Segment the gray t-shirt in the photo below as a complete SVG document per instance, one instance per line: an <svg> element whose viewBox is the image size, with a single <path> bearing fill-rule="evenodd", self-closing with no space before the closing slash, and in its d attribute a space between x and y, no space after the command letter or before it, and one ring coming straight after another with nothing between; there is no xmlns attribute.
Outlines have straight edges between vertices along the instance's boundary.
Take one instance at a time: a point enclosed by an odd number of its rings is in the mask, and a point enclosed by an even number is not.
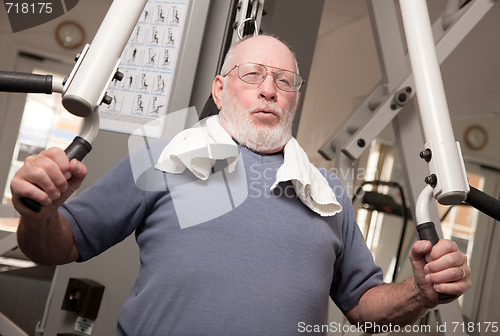
<svg viewBox="0 0 500 336"><path fill-rule="evenodd" d="M119 315L118 335L231 335L299 335L298 325L322 325L326 323L327 305L329 295L344 313L355 306L366 290L382 283L382 270L375 264L355 221L349 197L334 174L326 170L322 170L344 210L334 216L322 217L308 209L297 197L290 182L282 183L272 192L268 191L275 179L276 172L283 162L283 154L260 155L242 147L235 171L230 173L223 162L217 162L212 174L206 181L198 180L189 170L179 175L167 174L152 168L167 142L157 141L130 156L78 197L62 207L60 211L69 220L83 262L99 254L134 232L140 249L140 273Z"/></svg>

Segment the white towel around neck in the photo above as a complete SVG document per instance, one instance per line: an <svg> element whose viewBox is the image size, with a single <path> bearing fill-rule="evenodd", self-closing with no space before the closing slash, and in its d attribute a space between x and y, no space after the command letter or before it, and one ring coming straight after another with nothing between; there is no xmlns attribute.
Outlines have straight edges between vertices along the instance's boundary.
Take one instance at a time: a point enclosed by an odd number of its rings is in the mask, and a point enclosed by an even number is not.
<svg viewBox="0 0 500 336"><path fill-rule="evenodd" d="M212 168L217 160L227 160L230 174L234 170L239 154L238 146L220 124L217 116L212 116L202 120L196 125L177 134L162 151L155 168L168 173L181 174L187 169L200 179L205 180L209 177ZM270 188L271 192L280 182L291 181L297 195L304 204L313 211L322 216L332 216L341 211L342 208L327 181L317 168L311 164L305 152L301 147L293 136L284 147L284 162L277 172L276 180Z"/></svg>

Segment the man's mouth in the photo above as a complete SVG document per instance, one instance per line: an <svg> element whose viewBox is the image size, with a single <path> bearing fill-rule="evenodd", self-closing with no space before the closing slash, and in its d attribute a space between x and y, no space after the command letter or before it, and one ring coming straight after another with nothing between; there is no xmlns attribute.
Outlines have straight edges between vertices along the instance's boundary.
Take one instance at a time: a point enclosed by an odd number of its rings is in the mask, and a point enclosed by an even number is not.
<svg viewBox="0 0 500 336"><path fill-rule="evenodd" d="M278 123L280 119L279 114L274 111L262 110L258 110L260 111L255 111L252 113L254 120L260 124L265 125L274 125Z"/></svg>
<svg viewBox="0 0 500 336"><path fill-rule="evenodd" d="M252 113L257 114L261 114L270 116L275 115L273 116L278 116L280 115L276 112L271 110L257 110Z"/></svg>

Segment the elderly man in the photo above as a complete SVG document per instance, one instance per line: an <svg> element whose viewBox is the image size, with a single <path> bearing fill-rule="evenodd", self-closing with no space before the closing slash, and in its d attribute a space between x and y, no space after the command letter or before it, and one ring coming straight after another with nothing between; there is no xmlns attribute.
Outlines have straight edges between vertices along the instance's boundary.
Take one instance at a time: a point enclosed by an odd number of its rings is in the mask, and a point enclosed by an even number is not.
<svg viewBox="0 0 500 336"><path fill-rule="evenodd" d="M332 298L352 323L407 324L415 321L430 308L439 304L438 292L460 295L470 287L470 272L465 257L450 240L442 240L432 248L430 242L418 241L412 246L409 257L413 268L413 277L401 283L383 284L380 268L375 265L355 221L349 199L334 175L314 168L291 134L292 122L300 97L299 90L303 82L294 56L287 46L274 37L259 36L246 39L231 48L220 75L213 82L212 94L221 114L203 120L196 128L185 130L170 141L157 141L145 155L140 151L122 162L92 187L67 204L62 204L80 185L86 174L86 167L76 160L68 161L62 150L50 149L28 159L11 182L15 206L22 215L18 233L20 247L32 260L46 264L58 264L88 260L135 232L141 255L141 271L122 309L118 324L118 335L289 335L305 332L307 326L325 325L328 297ZM156 165L138 179L133 162L150 154L155 158ZM41 212L35 213L24 207L19 201L24 195L43 204Z"/></svg>

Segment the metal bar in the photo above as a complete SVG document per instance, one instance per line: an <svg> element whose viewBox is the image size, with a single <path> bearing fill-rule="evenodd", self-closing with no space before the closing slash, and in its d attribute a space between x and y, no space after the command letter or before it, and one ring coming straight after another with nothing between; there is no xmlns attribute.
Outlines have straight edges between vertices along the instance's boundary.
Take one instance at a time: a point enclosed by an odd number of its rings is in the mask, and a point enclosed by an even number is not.
<svg viewBox="0 0 500 336"><path fill-rule="evenodd" d="M342 150L349 156L355 159L360 157L366 147L360 147L358 142L362 139L366 143L372 141L379 133L374 132L369 128L374 125L380 129L391 121L382 118L392 116L380 107L374 112L369 108L370 102L375 99L383 97L383 101L392 100L397 92L405 88L406 86L413 87L414 85L413 75L409 71L406 75L402 75L401 83L388 94L384 94L384 90L386 83L379 83L361 105L351 115L337 132L328 140L322 146L319 151L326 159L330 160L335 157L335 151ZM444 61L493 6L495 2L491 0L476 0L468 6L461 17L448 30L444 31L442 25L441 19L434 23L433 30L437 40L436 47L437 58L440 64ZM383 109L390 108L390 104L385 104ZM338 143L345 143L345 146L339 148ZM401 110L399 107L394 115ZM366 126L363 128L358 128L361 126ZM353 129L357 132L349 131Z"/></svg>
<svg viewBox="0 0 500 336"><path fill-rule="evenodd" d="M435 174L437 178L433 186L436 199L443 204L457 204L466 199L469 190L465 168L461 152L456 143L450 117L431 26L426 0L400 0L400 4L411 63L416 86L422 124L427 142L425 146L432 151L432 157L429 162L430 173Z"/></svg>
<svg viewBox="0 0 500 336"><path fill-rule="evenodd" d="M128 41L148 0L138 0L134 1L124 0L116 0L111 5L106 15L93 39L91 44L88 50L82 58L77 71L68 79L63 96L63 104L65 108L73 114L84 117L94 113L95 107L99 106L110 83L115 75L121 55Z"/></svg>
<svg viewBox="0 0 500 336"><path fill-rule="evenodd" d="M234 30L233 34L232 43L236 43L246 35L244 30L247 24L255 25L254 26L256 30L253 34L258 35L262 17L264 5L264 0L241 0L238 4L238 9L234 26Z"/></svg>
<svg viewBox="0 0 500 336"><path fill-rule="evenodd" d="M379 59L383 73L383 81L373 90L379 92L384 99L374 112L370 114L367 108L368 102L373 101L372 97L367 98L364 105L359 108L350 118L364 125L351 139L349 145L337 148L343 149L344 153L354 153L353 157L359 157L364 149L355 148L355 152L344 150L358 145L358 140L364 138L366 142L370 141L378 135L380 130L392 120L401 163L405 180L406 191L410 208L414 208L419 193L425 185L420 172L425 171L426 163L418 157L418 153L422 150L424 142L416 102L412 100L407 104L391 111L391 105L397 92L406 87L412 87L414 84L413 76L410 72L407 55L401 51L404 47L401 35L395 36L395 30L400 34L399 23L393 21L394 8L387 8L392 5L379 0L368 2L371 12L376 45L379 52ZM454 302L447 305L437 307L442 321L453 321L459 323L463 321L458 302ZM429 205L429 217L439 224L439 218L435 205ZM444 33L440 21L435 28L442 44ZM406 267L397 275L401 279L411 275L411 270ZM371 120L367 123L362 121L360 110ZM436 229L441 236L441 225L436 225ZM337 138L337 143L341 143L341 138ZM392 26L388 26L388 22L392 22ZM388 34L386 30L393 30ZM414 93L413 87L412 92L408 98Z"/></svg>
<svg viewBox="0 0 500 336"><path fill-rule="evenodd" d="M376 45L379 62L382 74L382 84L384 87L384 94L388 95L400 86L402 74L406 74L410 71L406 56L405 46L402 39L400 29L394 29L399 26L399 17L394 1L390 0L375 1L367 1L368 8L374 37L377 41Z"/></svg>
<svg viewBox="0 0 500 336"><path fill-rule="evenodd" d="M28 334L26 333L13 322L0 312L0 332L1 330L3 336L28 336Z"/></svg>

